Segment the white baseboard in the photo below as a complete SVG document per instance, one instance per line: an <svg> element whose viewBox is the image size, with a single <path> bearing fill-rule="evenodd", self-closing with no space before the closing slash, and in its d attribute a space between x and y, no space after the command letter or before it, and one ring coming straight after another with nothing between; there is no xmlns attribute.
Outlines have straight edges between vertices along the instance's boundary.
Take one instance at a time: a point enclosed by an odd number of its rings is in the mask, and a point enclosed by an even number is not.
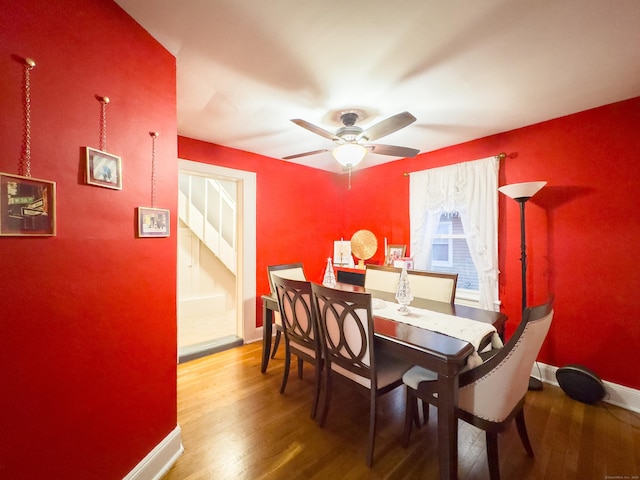
<svg viewBox="0 0 640 480"><path fill-rule="evenodd" d="M165 473L172 467L184 450L181 440L181 429L177 425L174 430L167 435L136 467L125 476L123 480L160 480Z"/></svg>
<svg viewBox="0 0 640 480"><path fill-rule="evenodd" d="M636 390L628 387L612 383L613 382L603 381L607 394L603 401L640 414L640 390ZM558 368L538 362L533 367L532 372L532 376L552 385L559 386L555 374Z"/></svg>

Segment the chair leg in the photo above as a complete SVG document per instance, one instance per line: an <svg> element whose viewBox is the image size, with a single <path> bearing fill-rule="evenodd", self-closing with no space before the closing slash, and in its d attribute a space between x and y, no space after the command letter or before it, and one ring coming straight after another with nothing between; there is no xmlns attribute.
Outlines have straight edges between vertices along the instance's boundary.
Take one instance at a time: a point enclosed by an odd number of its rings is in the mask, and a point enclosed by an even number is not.
<svg viewBox="0 0 640 480"><path fill-rule="evenodd" d="M303 361L299 356L298 358L297 366L298 370L298 377L301 381L303 378Z"/></svg>
<svg viewBox="0 0 640 480"><path fill-rule="evenodd" d="M492 432L486 431L486 444L488 463L489 471L491 480L500 480L499 466L498 445L498 435L496 432Z"/></svg>
<svg viewBox="0 0 640 480"><path fill-rule="evenodd" d="M275 358L276 353L280 342L281 336L282 335L280 330L278 328L276 331L276 338L274 343L272 352L271 357L272 359Z"/></svg>
<svg viewBox="0 0 640 480"><path fill-rule="evenodd" d="M518 432L524 447L527 453L530 457L534 457L534 453L527 432L524 414L524 410L520 409L515 418Z"/></svg>
<svg viewBox="0 0 640 480"><path fill-rule="evenodd" d="M429 416L429 409L430 405L428 401L422 400L423 421L422 425L426 425L428 424ZM419 423L419 418L417 418L418 426L420 426Z"/></svg>
<svg viewBox="0 0 640 480"><path fill-rule="evenodd" d="M311 416L312 420L316 418L318 408L321 386L322 363L322 359L316 358L315 368L314 389L314 399L312 407Z"/></svg>
<svg viewBox="0 0 640 480"><path fill-rule="evenodd" d="M285 391L285 389L287 384L290 368L290 363L291 357L288 345L285 345L285 356L284 369L283 378L281 386L280 392L282 395Z"/></svg>
<svg viewBox="0 0 640 480"><path fill-rule="evenodd" d="M413 391L410 387L406 387L406 396L405 419L403 434L402 439L402 444L403 448L407 448L409 443L412 427L413 423L417 420L415 420L418 415L417 400L418 400L413 393Z"/></svg>
<svg viewBox="0 0 640 480"><path fill-rule="evenodd" d="M330 364L326 363L324 366L324 387L320 390L322 390L321 400L322 410L321 416L319 421L319 425L321 428L324 426L328 412L331 394L331 385Z"/></svg>
<svg viewBox="0 0 640 480"><path fill-rule="evenodd" d="M371 467L373 463L373 457L375 442L376 423L377 403L377 398L375 390L371 390L370 411L369 434L367 454L367 466Z"/></svg>

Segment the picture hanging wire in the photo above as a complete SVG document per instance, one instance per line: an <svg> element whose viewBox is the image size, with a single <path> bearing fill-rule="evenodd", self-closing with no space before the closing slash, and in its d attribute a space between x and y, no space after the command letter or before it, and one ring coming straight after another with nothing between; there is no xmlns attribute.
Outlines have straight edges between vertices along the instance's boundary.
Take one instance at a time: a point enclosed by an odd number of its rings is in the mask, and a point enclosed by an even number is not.
<svg viewBox="0 0 640 480"><path fill-rule="evenodd" d="M505 159L507 156L507 154L503 152L502 152L497 155L494 156L498 158L498 160L500 160ZM405 177L409 177L411 172L404 172L403 175Z"/></svg>
<svg viewBox="0 0 640 480"><path fill-rule="evenodd" d="M96 99L101 103L100 120L100 133L99 150L106 152L106 143L107 139L106 134L107 125L106 116L106 106L110 101L109 97L105 96L100 96L96 95Z"/></svg>
<svg viewBox="0 0 640 480"><path fill-rule="evenodd" d="M152 139L152 153L151 176L151 207L154 208L156 207L156 139L160 134L157 132L148 132Z"/></svg>
<svg viewBox="0 0 640 480"><path fill-rule="evenodd" d="M31 87L30 72L36 66L35 61L29 58L22 58L20 59L24 66L24 102L23 106L24 110L24 125L23 146L18 166L18 175L22 176L31 177L31 151L30 147L31 139L31 97L30 99Z"/></svg>

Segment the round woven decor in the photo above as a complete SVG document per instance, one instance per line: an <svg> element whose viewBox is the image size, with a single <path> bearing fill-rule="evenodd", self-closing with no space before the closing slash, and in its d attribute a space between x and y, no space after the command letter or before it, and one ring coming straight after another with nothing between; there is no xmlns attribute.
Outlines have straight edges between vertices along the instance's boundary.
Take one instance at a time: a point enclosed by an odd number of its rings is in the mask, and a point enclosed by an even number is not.
<svg viewBox="0 0 640 480"><path fill-rule="evenodd" d="M376 253L378 244L375 236L371 231L365 230L359 230L351 237L351 247L353 255L360 260L366 260L372 257Z"/></svg>

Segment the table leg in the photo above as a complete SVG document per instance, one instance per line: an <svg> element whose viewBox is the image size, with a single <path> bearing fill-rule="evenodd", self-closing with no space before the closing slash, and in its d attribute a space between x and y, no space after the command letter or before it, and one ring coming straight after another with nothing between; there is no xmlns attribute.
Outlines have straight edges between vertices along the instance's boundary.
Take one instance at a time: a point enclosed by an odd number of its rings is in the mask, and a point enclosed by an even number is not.
<svg viewBox="0 0 640 480"><path fill-rule="evenodd" d="M271 345L272 337L272 331L273 311L264 304L263 305L263 351L261 369L261 374L266 372L270 356Z"/></svg>
<svg viewBox="0 0 640 480"><path fill-rule="evenodd" d="M458 375L447 376L441 373L438 378L438 449L440 478L448 480L457 479L458 457L458 424L455 409L457 404L458 382Z"/></svg>

